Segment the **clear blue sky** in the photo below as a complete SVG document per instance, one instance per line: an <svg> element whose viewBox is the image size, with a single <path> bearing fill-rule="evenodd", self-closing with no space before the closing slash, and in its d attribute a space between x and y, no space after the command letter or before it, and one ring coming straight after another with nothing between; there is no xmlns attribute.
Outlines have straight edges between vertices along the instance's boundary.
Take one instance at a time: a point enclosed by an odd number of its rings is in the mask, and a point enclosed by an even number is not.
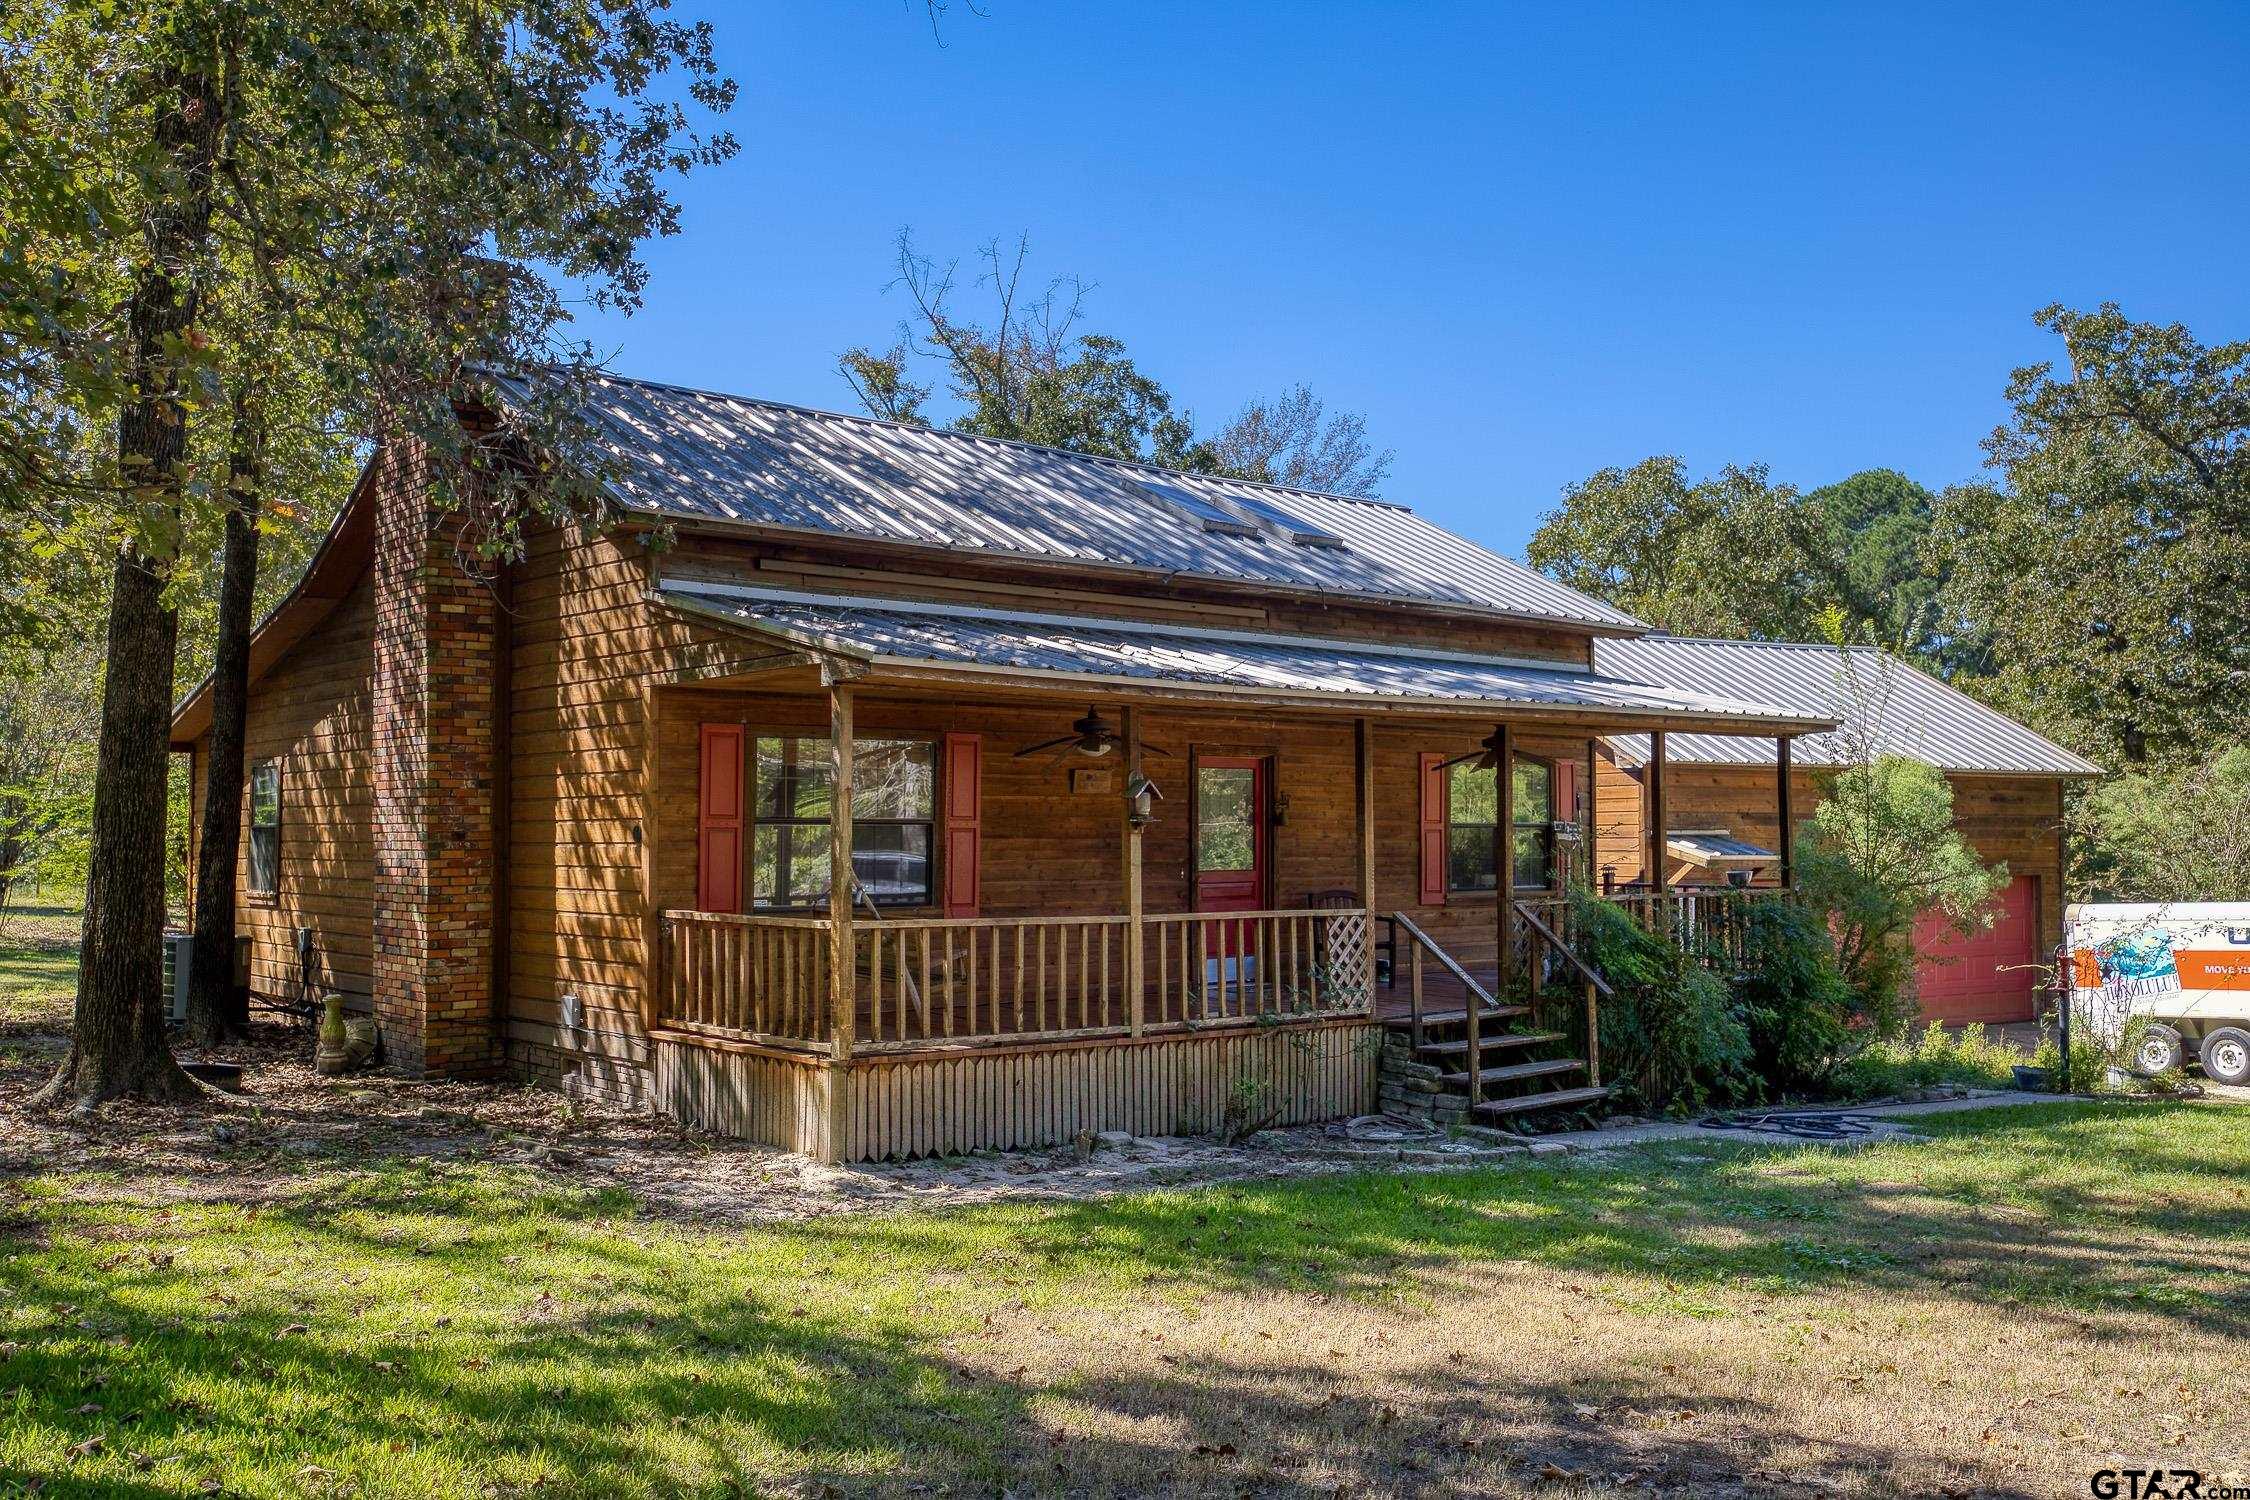
<svg viewBox="0 0 2250 1500"><path fill-rule="evenodd" d="M956 3L936 44L918 0L815 0L735 6L679 1L715 23L724 64L741 85L738 160L684 184L682 233L653 247L646 309L586 326L621 372L849 410L833 357L855 342L887 343L901 298L882 294L894 234L908 225L928 250L968 256L984 239L1030 232L1037 268L1094 280L1091 327L1114 335L1206 425L1302 379L1399 454L1385 493L1468 535L1515 552L1567 481L1654 453L1679 453L1696 472L1756 460L1805 488L1883 464L1937 486L1976 475L2009 369L2055 352L2029 318L2044 303L2118 301L2136 318L2183 321L2208 341L2250 334L2250 5L1768 5L1078 4L985 0L982 18Z"/></svg>

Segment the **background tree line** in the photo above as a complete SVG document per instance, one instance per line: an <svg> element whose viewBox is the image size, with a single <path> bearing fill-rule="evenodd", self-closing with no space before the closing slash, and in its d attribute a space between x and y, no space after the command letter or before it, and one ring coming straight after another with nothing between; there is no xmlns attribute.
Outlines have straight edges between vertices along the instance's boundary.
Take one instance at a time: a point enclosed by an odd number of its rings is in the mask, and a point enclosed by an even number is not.
<svg viewBox="0 0 2250 1500"><path fill-rule="evenodd" d="M249 632L256 609L291 583L354 473L379 445L414 448L430 460L433 536L473 573L513 554L535 516L600 525L602 465L575 416L593 356L567 333L572 302L632 311L647 280L638 247L677 224L666 179L732 155L733 139L690 124L730 106L734 87L714 70L709 27L672 21L660 0L547 0L434 10L399 0L194 0L121 7L98 0L0 0L0 581L0 725L24 726L0 766L0 880L43 864L62 880L82 876L85 905L72 1049L41 1098L84 1107L119 1094L180 1098L196 1091L166 1045L160 999L161 939L187 798L166 740L176 691L208 665L213 685L190 1024L206 1040L228 1024ZM473 433L458 417L492 374L529 376L534 394Z"/></svg>
<svg viewBox="0 0 2250 1500"><path fill-rule="evenodd" d="M2250 342L2203 345L2184 326L2137 323L2107 304L2089 313L2049 306L2035 318L2062 342L2062 360L2015 370L2006 385L2011 416L1984 441L1991 476L1934 492L1893 470L1869 470L1807 493L1774 481L1763 464L1730 465L1699 481L1675 457L1655 457L1572 484L1529 542L1532 564L1674 633L1753 639L1826 639L1880 644L2117 773L2072 794L2073 895L2112 899L2250 899L2250 456Z"/></svg>

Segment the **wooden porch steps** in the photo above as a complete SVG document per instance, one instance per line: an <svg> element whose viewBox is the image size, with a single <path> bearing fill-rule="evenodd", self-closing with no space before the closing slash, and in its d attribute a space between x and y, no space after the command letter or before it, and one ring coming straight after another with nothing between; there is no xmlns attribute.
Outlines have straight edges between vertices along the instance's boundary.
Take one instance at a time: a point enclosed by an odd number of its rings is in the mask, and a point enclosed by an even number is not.
<svg viewBox="0 0 2250 1500"><path fill-rule="evenodd" d="M1481 1049L1488 1052L1505 1049L1531 1047L1564 1040L1564 1034L1559 1032L1510 1033L1482 1038ZM1420 1055L1433 1058L1464 1057L1469 1049L1466 1037L1438 1042L1425 1041L1417 1050Z"/></svg>
<svg viewBox="0 0 2250 1500"><path fill-rule="evenodd" d="M1510 1115L1546 1109L1571 1107L1591 1104L1608 1098L1612 1090L1604 1086L1585 1086L1577 1088L1527 1094L1477 1103L1473 1110L1480 1115Z"/></svg>
<svg viewBox="0 0 2250 1500"><path fill-rule="evenodd" d="M1516 904L1532 943L1532 957L1514 972L1546 977L1557 964L1572 965L1584 982L1586 1031L1546 1029L1514 1029L1502 1025L1533 1014L1532 1005L1507 1003L1496 974L1481 974L1427 935L1402 912L1393 919L1403 945L1393 961L1393 984L1402 957L1412 1005L1388 1013L1385 1055L1386 1099L1411 1115L1424 1111L1436 1122L1518 1117L1534 1112L1588 1106L1611 1096L1600 1084L1592 1056L1541 1055L1572 1047L1572 1036L1597 1034L1596 996L1610 992L1607 984L1569 949L1562 938L1529 907Z"/></svg>
<svg viewBox="0 0 2250 1500"><path fill-rule="evenodd" d="M1466 1006L1447 1009L1425 1011L1423 1019L1425 1028L1466 1024L1469 1013ZM1530 1013L1528 1005L1502 1005L1484 1006L1479 1012L1480 1024L1516 1017ZM1395 1029L1411 1029L1411 1019L1404 1017L1392 1017L1386 1023Z"/></svg>
<svg viewBox="0 0 2250 1500"><path fill-rule="evenodd" d="M1584 1071L1584 1060L1575 1058L1559 1058L1483 1068L1480 1081L1486 1085L1521 1082L1570 1073ZM1441 1081L1451 1086L1466 1088L1471 1080L1466 1070L1445 1074Z"/></svg>

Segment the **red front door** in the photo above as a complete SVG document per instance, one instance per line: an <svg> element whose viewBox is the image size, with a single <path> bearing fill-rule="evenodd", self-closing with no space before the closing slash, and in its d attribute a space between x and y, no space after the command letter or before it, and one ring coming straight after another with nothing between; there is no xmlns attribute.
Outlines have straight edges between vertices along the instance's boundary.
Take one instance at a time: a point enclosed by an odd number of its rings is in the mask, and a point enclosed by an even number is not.
<svg viewBox="0 0 2250 1500"><path fill-rule="evenodd" d="M1194 902L1197 910L1215 912L1263 910L1266 906L1269 883L1270 828L1268 774L1264 760L1238 757L1199 757L1196 770L1194 848ZM1250 924L1228 923L1217 929L1218 953L1207 962L1207 983L1216 992L1254 979Z"/></svg>
<svg viewBox="0 0 2250 1500"><path fill-rule="evenodd" d="M2038 877L2018 876L1994 899L1994 925L1964 936L1939 917L1925 916L1917 925L1918 983L1923 1019L1959 1023L2029 1021L2036 1015Z"/></svg>

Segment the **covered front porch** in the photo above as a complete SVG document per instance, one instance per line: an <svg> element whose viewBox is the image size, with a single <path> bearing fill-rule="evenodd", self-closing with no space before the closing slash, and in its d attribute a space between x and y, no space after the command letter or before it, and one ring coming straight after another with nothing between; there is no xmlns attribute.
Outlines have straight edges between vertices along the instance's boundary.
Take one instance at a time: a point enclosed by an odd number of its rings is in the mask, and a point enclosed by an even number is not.
<svg viewBox="0 0 2250 1500"><path fill-rule="evenodd" d="M1022 666L1024 629L955 663L901 654L901 621L839 607L809 629L800 603L786 626L709 593L670 601L785 648L756 666L653 684L647 867L652 974L646 1004L661 1103L694 1122L841 1159L1061 1142L1086 1129L1195 1130L1242 1122L1291 1123L1370 1111L1384 1027L1460 1052L1472 1089L1504 1066L1600 1090L1596 1013L1603 985L1572 954L1567 887L1589 885L1596 735L1722 724L1783 736L1821 725L1603 679L1565 663L1472 663L1441 653L1331 646L1310 689L1302 662L1253 686L1209 679L1228 668L1229 643L1194 639L1197 675L1136 675L1112 657L1103 672ZM1735 896L1688 892L1617 892L1662 931L1709 934ZM1566 1027L1518 998L1560 986L1578 997ZM1576 1050L1569 1079L1534 1052L1532 1039ZM1350 692L1328 680L1371 661L1383 679ZM1660 776L1648 836L1664 827ZM939 618L947 642L964 639L961 620ZM1038 626L1040 647L1051 654L1060 627Z"/></svg>

